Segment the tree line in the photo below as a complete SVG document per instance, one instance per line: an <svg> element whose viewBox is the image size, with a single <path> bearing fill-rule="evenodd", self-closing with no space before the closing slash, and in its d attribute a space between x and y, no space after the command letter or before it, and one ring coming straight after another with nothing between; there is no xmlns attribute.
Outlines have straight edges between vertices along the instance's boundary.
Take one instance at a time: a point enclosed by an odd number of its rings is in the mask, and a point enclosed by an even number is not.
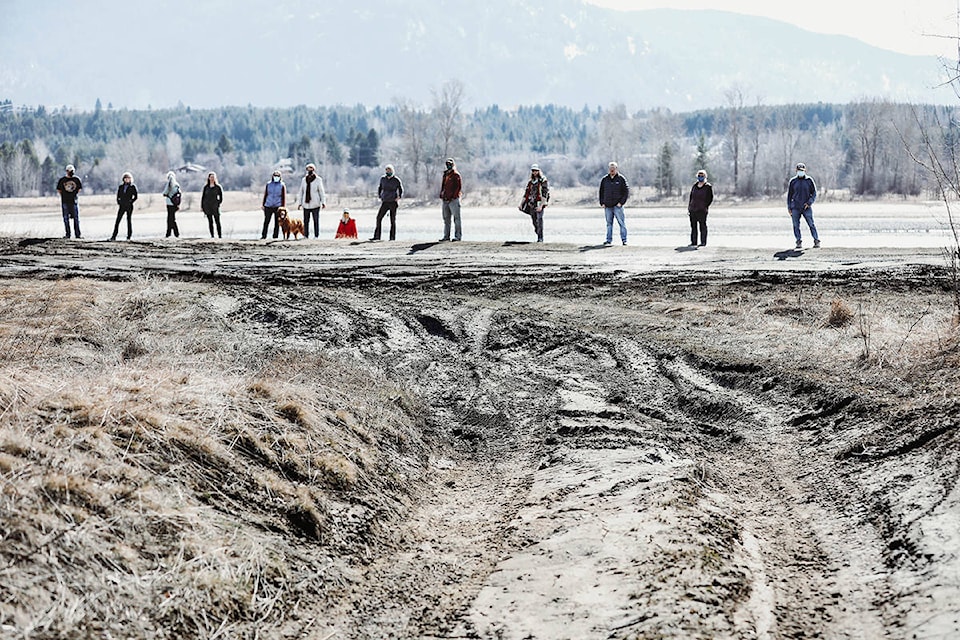
<svg viewBox="0 0 960 640"><path fill-rule="evenodd" d="M656 109L630 113L623 105L576 109L554 105L523 106L507 109L494 105L466 111L463 84L452 80L435 92L431 105L418 105L401 99L388 106L338 106L279 108L241 107L120 110L97 103L92 111L16 107L8 100L0 103L0 197L51 195L66 163L75 165L88 193L114 191L124 171L131 171L142 186L160 185L167 170L180 169L185 188L200 188L208 170L216 171L222 183L230 189L259 189L276 167L299 175L307 162L315 162L331 191L358 195L370 193L383 164L393 163L412 197L432 197L445 157L455 157L467 188L521 184L531 162L538 162L555 186L596 185L609 160L616 160L632 184L653 186L657 197L683 196L696 169L706 168L717 192L743 198L782 196L796 161L804 161L822 190L848 193L852 196L917 195L938 187L913 159L933 131L935 147L951 158L959 141L954 107L894 103L881 99L864 99L848 104L765 105L731 88L722 107L685 113Z"/></svg>

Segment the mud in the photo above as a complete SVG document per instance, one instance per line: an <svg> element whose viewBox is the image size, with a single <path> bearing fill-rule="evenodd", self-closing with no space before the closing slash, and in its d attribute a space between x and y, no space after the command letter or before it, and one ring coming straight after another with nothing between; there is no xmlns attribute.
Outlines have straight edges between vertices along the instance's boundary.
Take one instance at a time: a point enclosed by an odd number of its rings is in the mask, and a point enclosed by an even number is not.
<svg viewBox="0 0 960 640"><path fill-rule="evenodd" d="M852 250L818 254L785 267L770 256L731 250L690 258L626 251L589 261L583 247L429 243L400 246L269 243L83 243L8 241L1 247L0 277L7 279L175 280L202 284L232 324L253 335L354 358L406 389L425 405L426 471L409 487L406 510L375 524L340 550L348 557L301 637L334 638L944 638L960 636L960 491L957 486L960 412L957 342L951 342L951 275L933 253L866 255ZM830 301L841 297L859 310L861 324L843 332L823 326ZM873 356L860 346L873 339Z"/></svg>

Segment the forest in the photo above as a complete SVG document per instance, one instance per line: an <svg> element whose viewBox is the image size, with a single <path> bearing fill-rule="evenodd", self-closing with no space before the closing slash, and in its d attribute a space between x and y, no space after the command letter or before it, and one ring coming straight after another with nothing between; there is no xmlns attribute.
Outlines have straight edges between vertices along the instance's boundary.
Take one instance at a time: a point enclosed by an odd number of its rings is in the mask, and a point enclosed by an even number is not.
<svg viewBox="0 0 960 640"><path fill-rule="evenodd" d="M651 186L654 199L684 194L696 170L705 167L717 192L736 198L766 198L782 196L796 161L804 161L822 191L832 191L838 197L939 195L927 172L913 159L927 148L942 149L945 160L957 157L956 108L894 103L874 97L847 104L764 105L730 89L723 107L679 114L664 109L630 112L622 105L577 109L554 105L464 108L464 85L452 80L439 89L428 107L399 101L387 106L333 106L270 108L233 106L200 110L181 105L171 109L129 110L96 103L92 110L17 106L8 100L0 102L0 197L51 195L66 163L74 164L88 194L115 190L123 171L131 171L141 189L160 189L166 171L177 170L184 188L199 188L208 171L215 171L226 189L258 189L278 166L289 176L300 176L305 163L315 161L329 191L351 196L372 193L384 164L394 164L410 198L429 198L435 193L445 157L455 157L466 189L521 184L531 162L539 163L555 187L594 185L613 159L633 185Z"/></svg>

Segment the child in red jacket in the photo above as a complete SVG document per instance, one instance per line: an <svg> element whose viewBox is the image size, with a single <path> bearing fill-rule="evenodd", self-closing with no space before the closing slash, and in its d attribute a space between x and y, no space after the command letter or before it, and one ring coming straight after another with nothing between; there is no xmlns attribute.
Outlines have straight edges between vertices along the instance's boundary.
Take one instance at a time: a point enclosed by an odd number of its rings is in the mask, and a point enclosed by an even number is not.
<svg viewBox="0 0 960 640"><path fill-rule="evenodd" d="M338 227L335 238L338 239L358 239L358 234L355 220L351 219L349 210L345 209Z"/></svg>

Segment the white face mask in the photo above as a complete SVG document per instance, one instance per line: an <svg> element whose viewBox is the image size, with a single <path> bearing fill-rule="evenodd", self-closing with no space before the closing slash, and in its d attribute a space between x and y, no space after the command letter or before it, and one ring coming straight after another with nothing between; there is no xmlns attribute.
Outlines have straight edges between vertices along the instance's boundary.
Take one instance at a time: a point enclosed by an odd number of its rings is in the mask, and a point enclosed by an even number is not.
<svg viewBox="0 0 960 640"><path fill-rule="evenodd" d="M274 182L279 182L281 179L281 177L277 176L273 176L273 178L272 178Z"/></svg>
<svg viewBox="0 0 960 640"><path fill-rule="evenodd" d="M797 175L797 176L801 178L805 177L805 171L803 170L798 170Z"/></svg>

